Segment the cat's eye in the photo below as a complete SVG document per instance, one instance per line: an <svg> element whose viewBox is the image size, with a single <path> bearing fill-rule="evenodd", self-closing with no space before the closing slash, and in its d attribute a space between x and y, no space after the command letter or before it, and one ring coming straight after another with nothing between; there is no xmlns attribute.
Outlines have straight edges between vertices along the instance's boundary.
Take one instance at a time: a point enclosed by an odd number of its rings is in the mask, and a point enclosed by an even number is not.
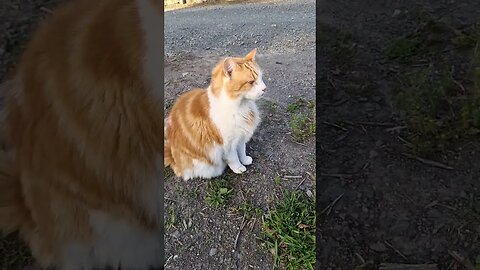
<svg viewBox="0 0 480 270"><path fill-rule="evenodd" d="M253 80L248 82L248 83L252 85L256 82Z"/></svg>

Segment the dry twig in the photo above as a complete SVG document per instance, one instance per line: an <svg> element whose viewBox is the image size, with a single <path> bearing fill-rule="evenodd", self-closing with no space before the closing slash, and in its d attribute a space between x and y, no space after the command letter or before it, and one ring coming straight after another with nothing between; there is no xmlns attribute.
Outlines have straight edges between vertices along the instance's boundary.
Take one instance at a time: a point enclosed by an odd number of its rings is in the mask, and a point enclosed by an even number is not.
<svg viewBox="0 0 480 270"><path fill-rule="evenodd" d="M320 215L327 211L327 215L329 215L331 211L337 202L343 197L345 193L343 193L340 195L331 203L320 212Z"/></svg>
<svg viewBox="0 0 480 270"><path fill-rule="evenodd" d="M450 166L443 164L439 162L426 159L420 157L405 153L403 153L401 154L409 158L414 159L426 165L430 165L431 166L440 168L448 170L454 170L454 168Z"/></svg>
<svg viewBox="0 0 480 270"><path fill-rule="evenodd" d="M240 229L237 234L234 242L234 249L236 252L237 248L239 237L246 224L245 217L245 215L244 215L242 220L242 224Z"/></svg>
<svg viewBox="0 0 480 270"><path fill-rule="evenodd" d="M385 244L391 248L405 260L408 261L408 260L404 254L402 253L391 244L387 241L384 241Z"/></svg>
<svg viewBox="0 0 480 270"><path fill-rule="evenodd" d="M438 268L437 264L407 264L387 263L382 263L379 269L382 270L438 270Z"/></svg>
<svg viewBox="0 0 480 270"><path fill-rule="evenodd" d="M458 252L449 250L448 253L457 261L461 264L468 270L476 270L476 269L470 261L469 259L459 254Z"/></svg>

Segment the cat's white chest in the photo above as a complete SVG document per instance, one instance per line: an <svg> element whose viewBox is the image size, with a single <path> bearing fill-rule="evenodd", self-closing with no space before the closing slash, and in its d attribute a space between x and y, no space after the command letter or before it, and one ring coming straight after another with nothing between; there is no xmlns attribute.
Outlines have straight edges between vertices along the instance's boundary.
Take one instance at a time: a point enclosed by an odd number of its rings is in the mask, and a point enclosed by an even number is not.
<svg viewBox="0 0 480 270"><path fill-rule="evenodd" d="M236 108L234 107L224 106L217 108L212 111L212 117L224 140L227 142L234 140L240 137L242 137L248 140L252 136L260 121L259 113L258 109L256 105L252 100Z"/></svg>

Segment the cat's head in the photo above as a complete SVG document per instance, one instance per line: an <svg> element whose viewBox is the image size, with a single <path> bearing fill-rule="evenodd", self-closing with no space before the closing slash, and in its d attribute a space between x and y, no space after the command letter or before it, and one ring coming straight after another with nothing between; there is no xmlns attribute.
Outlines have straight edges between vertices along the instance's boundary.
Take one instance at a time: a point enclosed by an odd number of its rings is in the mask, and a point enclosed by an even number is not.
<svg viewBox="0 0 480 270"><path fill-rule="evenodd" d="M224 91L227 96L233 99L248 99L255 100L261 97L264 93L266 86L262 78L262 72L255 60L256 49L253 50L243 57L228 57L218 64L213 73L213 80L215 80L220 91Z"/></svg>

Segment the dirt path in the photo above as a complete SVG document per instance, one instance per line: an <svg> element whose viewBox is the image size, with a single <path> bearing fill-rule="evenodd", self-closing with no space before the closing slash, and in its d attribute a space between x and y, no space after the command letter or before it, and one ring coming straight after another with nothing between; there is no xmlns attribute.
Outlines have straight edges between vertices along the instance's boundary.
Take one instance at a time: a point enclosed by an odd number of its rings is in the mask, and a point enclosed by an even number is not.
<svg viewBox="0 0 480 270"><path fill-rule="evenodd" d="M474 264L480 265L480 189L479 142L478 137L461 138L465 134L456 134L447 124L429 136L419 137L419 133L425 131L427 123L415 126L414 121L427 119L417 111L430 109L430 105L408 106L419 104L423 98L438 98L433 91L453 93L450 100L471 98L474 86L468 72L474 56L475 41L464 51L453 46L459 35L447 30L452 27L463 31L477 33L479 3L475 1L417 1L413 4L398 1L323 1L317 16L319 33L317 40L319 76L319 131L317 139L320 145L317 161L319 165L319 209L326 210L316 218L320 220L319 235L321 269L377 269L381 263L438 264L439 269L465 269L451 254L457 252ZM408 79L430 69L436 70L432 76L440 77L426 84ZM448 67L451 72L448 81L457 83L436 86L445 78L435 72L441 67ZM443 108L449 108L447 103L434 118L433 128L437 128L445 119ZM409 104L397 105L401 95L419 97L409 100ZM433 151L434 146L431 141L448 143L441 151ZM439 140L438 134L459 135L458 139ZM389 55L405 57L404 61L388 58ZM452 111L459 112L454 101ZM408 35L412 33L421 33L414 37Z"/></svg>
<svg viewBox="0 0 480 270"><path fill-rule="evenodd" d="M259 214L242 229L242 216L234 210L246 202L265 213L281 199L283 190L294 190L297 186L306 193L314 194L314 182L307 174L315 172L315 139L311 138L300 144L293 141L289 124L292 114L287 108L298 101L298 97L308 100L315 100L314 1L279 1L274 4L264 3L205 7L167 12L165 21L166 47L165 77L167 109L176 95L194 87L207 87L212 67L223 57L243 55L253 48L258 48L257 59L264 71L264 80L267 85L266 99L258 102L263 114L263 123L246 150L252 155L254 162L245 175L239 176L228 174L235 195L223 207L215 208L204 201L209 189L207 181L196 180L185 183L177 178L166 178L166 221L172 210L175 217L175 226L167 231L166 242L167 269L272 269L272 257L256 238L261 236ZM235 250L235 240L241 229L237 245Z"/></svg>

